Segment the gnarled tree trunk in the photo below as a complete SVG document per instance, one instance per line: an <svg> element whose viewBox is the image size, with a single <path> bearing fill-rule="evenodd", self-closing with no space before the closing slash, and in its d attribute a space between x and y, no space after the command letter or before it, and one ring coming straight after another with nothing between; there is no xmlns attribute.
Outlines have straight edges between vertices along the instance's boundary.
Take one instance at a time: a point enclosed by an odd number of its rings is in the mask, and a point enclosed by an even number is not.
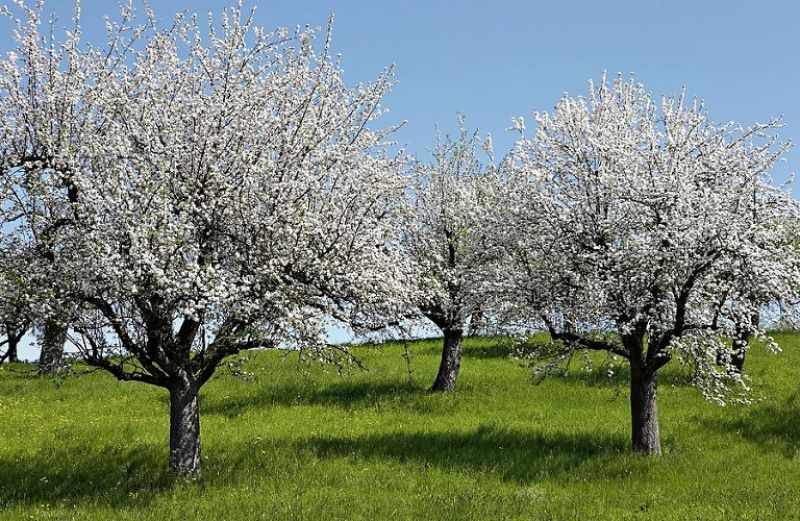
<svg viewBox="0 0 800 521"><path fill-rule="evenodd" d="M48 319L44 325L38 371L40 375L54 375L59 371L64 351L64 345L66 341L68 326L57 321Z"/></svg>
<svg viewBox="0 0 800 521"><path fill-rule="evenodd" d="M200 423L197 391L193 385L176 385L170 389L170 447L169 466L171 471L179 476L194 477L200 474Z"/></svg>
<svg viewBox="0 0 800 521"><path fill-rule="evenodd" d="M444 338L442 354L439 370L435 382L430 390L438 392L445 391L451 391L455 389L456 383L460 368L462 351L461 346L463 334L462 328L443 328Z"/></svg>
<svg viewBox="0 0 800 521"><path fill-rule="evenodd" d="M661 455L659 426L657 412L657 380L655 372L648 371L642 364L631 362L631 370L630 395L632 427L632 447L634 452L650 455Z"/></svg>

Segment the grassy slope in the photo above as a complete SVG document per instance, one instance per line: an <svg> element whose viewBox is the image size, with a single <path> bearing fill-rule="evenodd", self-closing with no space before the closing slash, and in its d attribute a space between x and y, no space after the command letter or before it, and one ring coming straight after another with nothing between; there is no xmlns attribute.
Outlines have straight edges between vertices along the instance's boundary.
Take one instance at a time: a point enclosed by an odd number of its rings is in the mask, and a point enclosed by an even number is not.
<svg viewBox="0 0 800 521"><path fill-rule="evenodd" d="M506 358L506 354L489 340L468 340L458 393L437 397L424 392L436 372L438 342L426 341L413 344L414 384L409 384L400 346L358 351L371 371L344 378L314 370L310 380L298 373L292 358L281 361L276 353L258 353L250 369L259 375L253 382L222 375L208 384L202 397L203 476L197 484L174 481L166 472L168 420L167 393L141 384L119 383L101 374L66 380L59 388L53 382L26 378L6 369L0 371L0 519L480 519L800 519L800 419L797 399L800 336L781 336L784 354L756 354L747 361L763 403L723 408L704 402L674 369L661 379L659 406L665 455L657 460L628 454L629 410L624 376L610 383L601 370L531 385L527 371Z"/></svg>

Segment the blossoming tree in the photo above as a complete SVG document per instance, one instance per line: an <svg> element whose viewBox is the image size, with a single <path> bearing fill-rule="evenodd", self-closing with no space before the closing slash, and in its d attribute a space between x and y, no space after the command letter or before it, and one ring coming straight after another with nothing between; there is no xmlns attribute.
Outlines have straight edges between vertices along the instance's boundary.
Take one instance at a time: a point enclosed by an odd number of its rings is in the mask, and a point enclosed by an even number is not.
<svg viewBox="0 0 800 521"><path fill-rule="evenodd" d="M18 269L20 262L20 252L7 244L0 252L0 364L6 361L11 362L17 362L19 345L25 335L30 329L35 316L33 303L34 299L30 292L30 288Z"/></svg>
<svg viewBox="0 0 800 521"><path fill-rule="evenodd" d="M504 259L502 289L504 311L521 325L546 327L555 343L530 354L533 365L539 372L578 349L606 351L627 361L630 367L630 397L633 451L656 455L661 451L656 402L657 371L675 358L694 366L695 381L706 398L722 402L747 383L741 374L731 367L731 344L723 339L742 336L736 325L749 324L748 330L763 335L751 319L762 303L793 297L799 280L796 207L786 191L770 183L769 171L788 145L778 143L772 132L780 124L777 120L745 129L733 123L712 124L701 101L685 101L683 93L657 101L639 84L619 78L610 86L604 77L596 87L590 83L588 98L563 97L552 113L535 113L537 127L533 139L525 139L523 120L514 121L522 135L507 162L506 211L499 216L498 241ZM718 366L717 354L728 353Z"/></svg>
<svg viewBox="0 0 800 521"><path fill-rule="evenodd" d="M403 203L404 181L396 174L399 158L387 152L389 128L377 129L381 98L391 85L391 70L384 71L374 83L345 86L339 61L329 53L329 39L316 46L314 29L265 31L238 4L204 27L195 16L177 15L171 25L162 28L148 9L142 17L129 2L118 20L107 22L108 40L103 47L82 44L77 11L75 26L62 41L53 43L42 20L42 3L32 8L19 1L16 8L25 12L17 22L17 47L0 62L0 134L6 240L20 240L39 253L50 269L46 282L79 307L74 343L87 364L106 370L119 379L164 387L170 394L170 469L188 476L200 470L200 425L197 394L224 358L250 348L303 347L312 357L335 362L337 351L325 343L326 320L333 317L358 329L376 329L402 303L400 278L405 265L395 245L397 235L394 214Z"/></svg>
<svg viewBox="0 0 800 521"><path fill-rule="evenodd" d="M441 330L444 338L440 365L432 391L452 391L455 387L461 363L461 343L467 321L474 316L481 279L480 274L487 252L481 225L487 210L487 198L482 196L482 180L491 175L492 170L481 161L479 154L482 146L491 155L491 140L482 140L476 132L470 132L465 128L464 119L460 117L460 136L456 139L437 137L430 164L418 162L411 195L412 203L411 220L403 231L403 248L416 267L416 302L421 313Z"/></svg>

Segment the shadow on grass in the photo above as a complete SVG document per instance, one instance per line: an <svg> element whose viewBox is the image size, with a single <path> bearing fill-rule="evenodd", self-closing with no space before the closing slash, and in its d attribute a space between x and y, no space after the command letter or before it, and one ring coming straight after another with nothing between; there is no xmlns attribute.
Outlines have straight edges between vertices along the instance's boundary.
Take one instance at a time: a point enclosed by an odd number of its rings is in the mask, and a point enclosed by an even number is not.
<svg viewBox="0 0 800 521"><path fill-rule="evenodd" d="M318 437L299 442L298 449L310 449L320 458L355 456L368 459L392 459L400 463L415 462L449 471L492 474L506 481L521 483L550 478L568 481L587 479L606 479L619 474L615 468L615 461L623 463L619 455L627 450L626 438L606 434L522 432L491 427L481 427L471 432L397 432L355 438L339 437L330 438ZM587 463L592 469L589 473L575 470Z"/></svg>
<svg viewBox="0 0 800 521"><path fill-rule="evenodd" d="M763 451L780 452L786 457L792 459L800 452L800 406L797 392L781 403L769 403L744 406L740 414L735 416L729 415L718 418L710 418L701 421L710 428L725 431L755 444Z"/></svg>
<svg viewBox="0 0 800 521"><path fill-rule="evenodd" d="M247 412L272 407L317 406L333 407L349 410L388 407L402 407L422 413L435 411L437 407L424 397L429 396L429 383L418 378L412 383L402 380L380 382L354 377L345 377L331 382L317 383L307 382L303 383L291 382L273 385L254 385L246 391L232 396L224 396L220 393L201 393L201 411L205 414L218 414L230 418L236 418ZM628 366L620 366L611 380L604 368L597 367L589 373L576 368L563 375L552 375L548 378L561 380L570 384L579 384L591 387L615 388L627 395L629 386L630 372ZM680 387L692 385L690 376L677 371L663 371L659 376L659 385ZM168 404L168 397L162 395L159 400Z"/></svg>
<svg viewBox="0 0 800 521"><path fill-rule="evenodd" d="M177 481L167 471L166 450L159 451L148 445L133 445L124 449L92 444L54 448L44 448L32 454L0 457L0 509L17 504L37 505L63 502L95 501L113 506L145 506L160 493L172 488Z"/></svg>
<svg viewBox="0 0 800 521"><path fill-rule="evenodd" d="M478 340L467 341L463 344L462 349L463 357L469 359L509 359L514 350L512 346L499 340L490 341L483 339Z"/></svg>
<svg viewBox="0 0 800 521"><path fill-rule="evenodd" d="M209 397L201 403L201 409L204 414L220 414L232 419L250 410L267 407L308 405L329 406L348 409L376 407L392 404L414 405L417 400L427 390L418 384L397 382L377 383L369 381L340 380L334 383L321 385L310 384L300 385L294 383L276 386L266 386L254 388L252 393L242 394L230 398Z"/></svg>
<svg viewBox="0 0 800 521"><path fill-rule="evenodd" d="M565 374L551 376L562 379L564 382L581 384L590 387L618 387L627 391L630 385L630 368L627 362L614 367L614 374L609 377L607 366L598 364L590 371L582 370L579 365L575 365ZM677 368L672 368L668 366L658 372L657 380L659 386L688 387L692 386L692 376L686 371L682 371Z"/></svg>
<svg viewBox="0 0 800 521"><path fill-rule="evenodd" d="M464 337L462 344L462 357L468 359L492 359L496 358L503 359L508 358L512 354L514 350L513 346L501 337L485 337L476 336L472 337ZM421 340L416 340L409 343L409 348L413 356L430 356L436 358L440 357L443 347L443 337L432 337ZM402 344L395 344L393 343L389 346L396 347L402 351Z"/></svg>
<svg viewBox="0 0 800 521"><path fill-rule="evenodd" d="M482 427L470 432L398 432L351 438L318 436L309 438L264 440L262 446L269 451L254 451L252 443L220 444L204 457L202 478L195 484L184 482L171 476L167 470L166 453L147 445L124 449L98 445L73 446L50 452L41 451L16 458L0 457L0 509L23 505L96 503L114 508L147 508L152 501L180 487L215 487L252 479L254 475L283 479L277 471L290 459L296 463L306 459L348 457L395 461L401 464L413 462L449 472L467 472L523 483L544 479L555 479L564 481L613 479L622 475L632 462L618 454L626 451L627 443L622 437L598 434L550 433L529 432Z"/></svg>

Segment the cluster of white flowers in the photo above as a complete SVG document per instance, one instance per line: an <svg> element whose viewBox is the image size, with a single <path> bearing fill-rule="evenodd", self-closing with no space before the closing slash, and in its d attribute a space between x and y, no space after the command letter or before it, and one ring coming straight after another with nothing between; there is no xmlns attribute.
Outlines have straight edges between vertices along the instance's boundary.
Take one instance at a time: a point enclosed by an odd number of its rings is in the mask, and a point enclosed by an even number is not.
<svg viewBox="0 0 800 521"><path fill-rule="evenodd" d="M411 183L409 220L402 231L402 246L417 275L415 302L422 313L440 329L463 329L467 320L479 310L481 302L480 289L485 279L483 268L488 259L487 238L482 227L487 215L492 209L489 204L494 173L494 166L483 162L479 153L480 149L491 150L491 138L482 139L477 132L468 131L463 117L459 117L460 135L456 138L437 136L430 163L416 162L415 175Z"/></svg>
<svg viewBox="0 0 800 521"><path fill-rule="evenodd" d="M522 135L503 166L504 181L499 186L506 203L498 208L494 227L499 261L492 278L495 307L521 330L544 327L568 349L602 349L624 357L651 376L674 356L694 365L696 382L706 397L724 403L725 391L747 388L740 372L727 367L732 359L731 345L719 339L737 335L745 323L749 334L764 335L759 325L750 321L762 306L775 301L794 302L800 280L800 250L797 205L785 188L774 186L768 173L787 147L770 132L781 126L778 120L744 129L732 123L712 124L701 101L686 102L683 95L656 100L639 84L618 78L609 86L604 76L598 86L590 85L588 98L564 97L552 113L535 113L536 133L527 139L519 119L515 125ZM540 363L541 352L532 355Z"/></svg>
<svg viewBox="0 0 800 521"><path fill-rule="evenodd" d="M50 291L81 309L73 320L84 358L125 378L165 385L203 383L224 356L248 347L284 345L293 340L314 350L325 347L323 320L330 315L359 329L379 328L405 304L404 265L399 254L397 215L406 203L400 156L388 152L390 128L376 129L381 97L392 87L389 68L372 83L346 87L338 60L329 53L329 39L317 49L315 29L265 32L239 4L203 28L195 17L178 15L168 28L160 27L149 10L139 15L130 1L117 22L107 21L108 40L103 47L82 43L78 20L62 42L51 42L52 27L43 26L42 2L31 8L19 0L15 50L0 60L0 150L4 248L13 244L47 261L47 277L37 276L40 292ZM132 358L134 366L111 362Z"/></svg>

